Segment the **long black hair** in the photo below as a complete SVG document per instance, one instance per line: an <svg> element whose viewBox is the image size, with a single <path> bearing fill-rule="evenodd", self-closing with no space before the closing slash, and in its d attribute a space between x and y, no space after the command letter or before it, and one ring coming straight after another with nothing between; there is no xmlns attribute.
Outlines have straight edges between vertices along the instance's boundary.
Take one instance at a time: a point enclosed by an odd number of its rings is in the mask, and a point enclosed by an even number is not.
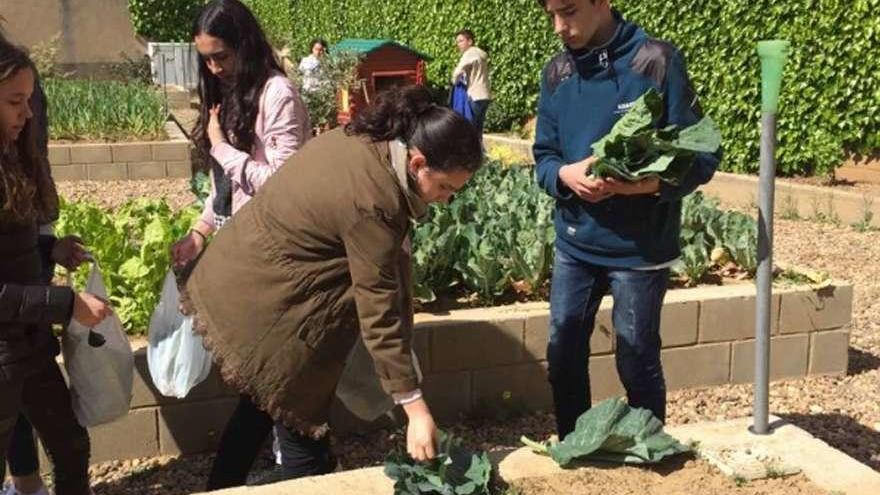
<svg viewBox="0 0 880 495"><path fill-rule="evenodd" d="M203 157L209 157L210 144L206 130L209 119L209 111L215 104L221 104L221 120L223 128L234 147L249 153L255 139L255 126L261 92L266 82L275 72L285 74L257 20L248 8L238 0L212 0L202 9L192 28L192 37L205 34L218 38L235 51L235 69L234 82L230 88L222 89L220 80L210 72L204 58L199 54L199 90L201 101L200 114L193 132L193 138Z"/></svg>
<svg viewBox="0 0 880 495"><path fill-rule="evenodd" d="M388 141L399 139L409 147L418 148L424 156L430 168L445 171L460 169L474 172L481 166L483 159L480 137L476 128L459 114L448 108L434 103L428 90L421 86L413 85L387 90L381 93L374 104L362 110L345 129L350 134L368 135L373 141Z"/></svg>

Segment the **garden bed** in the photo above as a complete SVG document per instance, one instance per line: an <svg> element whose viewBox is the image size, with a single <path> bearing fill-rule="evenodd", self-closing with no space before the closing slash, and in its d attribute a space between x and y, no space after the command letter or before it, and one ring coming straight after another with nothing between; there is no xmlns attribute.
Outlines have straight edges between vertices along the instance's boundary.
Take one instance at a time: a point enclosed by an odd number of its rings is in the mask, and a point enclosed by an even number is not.
<svg viewBox="0 0 880 495"><path fill-rule="evenodd" d="M546 346L549 316L547 303L531 303L500 307L452 311L447 314L417 314L413 341L424 375L423 390L438 422L452 425L463 417L482 418L498 421L550 408L550 393L546 377ZM754 341L754 288L746 283L727 287L693 288L670 292L662 311L663 361L668 390L715 385L747 383L753 379ZM136 371L131 413L121 420L91 430L93 462L154 456L198 453L213 450L222 429L237 401L235 394L224 385L215 371L184 400L162 397L151 383L143 348L135 353ZM841 284L817 290L802 286L778 290L774 296L771 359L771 380L846 373L847 355L852 287ZM601 306L591 344L592 349L591 370L594 401L624 393L615 371L613 330L610 321L610 300L606 299ZM389 426L388 418L370 425L359 422L338 403L332 416L334 432L339 435Z"/></svg>
<svg viewBox="0 0 880 495"><path fill-rule="evenodd" d="M167 109L158 89L141 83L125 83L114 81L101 81L48 78L44 83L50 116L49 123L49 159L55 181L87 180L144 179L191 176L189 143L176 124L170 121Z"/></svg>
<svg viewBox="0 0 880 495"><path fill-rule="evenodd" d="M172 453L182 451L196 452L210 449L218 434L235 399L226 391L222 392L218 391L218 382L212 378L200 392L192 397L193 402L185 403L177 401L163 400L162 405L142 406L140 411L132 411L132 415L119 423L93 433L96 457L95 461L109 458L118 459L134 456L152 456L162 452ZM675 422L687 421L691 418L709 415L713 418L719 415L739 415L748 414L750 391L746 385L729 385L724 387L670 393L670 421ZM525 420L529 424L514 428L509 424L480 423L477 425L461 427L471 429L464 437L473 437L475 442L506 442L501 438L508 438L507 442L515 442L520 433L530 433L538 438L552 429L552 419L545 415L530 416ZM378 454L365 449L364 445L380 445L398 441L400 437L393 434L389 436L388 432L379 432L359 441L356 437L349 437L340 448L344 464L348 468L376 462ZM859 277L862 271L850 272L835 272L829 269L835 266L827 256L802 257L818 251L816 247L795 250L800 257L792 258L791 253L781 258L794 261L801 266L816 266L841 276L854 276ZM804 241L820 241L825 237L803 226L793 226L781 232L778 241L784 249L795 237ZM459 404L470 402L471 398L463 399L460 394L471 394L470 388L475 376L472 372L460 370L449 370L449 375L465 375L460 381L448 384L440 391L451 390L459 396ZM114 183L92 183L97 195L114 194L123 197L133 184L144 184L130 181ZM804 387L786 387L784 385L771 387L771 394L776 394L774 401L788 401L800 396ZM523 386L547 388L541 377L543 371L539 360L524 365L534 367L535 373L528 375L530 382L524 382ZM826 390L830 393L837 388L837 379L809 378L811 385L805 388L816 390ZM495 409L503 412L503 417L513 417L526 411L508 399L507 404L515 407L503 407ZM200 417L205 431L194 431L188 432L184 425L192 417ZM120 461L112 466L102 468L112 473L129 472L143 468L124 467ZM124 456L120 450L126 444L118 440L122 438L130 439L138 445L138 449L129 451ZM835 348L843 350L834 351L834 355L846 359L846 341L841 338ZM725 319L746 325L753 319L737 314ZM860 392L853 392L852 397L871 396L869 385L859 387ZM141 397L150 397L149 387L139 378L138 390L142 392ZM177 194L184 198L187 186L185 181L178 181ZM177 439L168 433L167 424L178 425L174 427L181 439ZM597 357L599 363L610 363L611 354ZM469 345L479 348L487 344L478 340L475 344L461 344L464 349ZM797 412L808 409L804 405L781 411ZM421 338L420 345L432 345L434 340ZM146 377L142 354L139 375ZM503 432L510 427L517 436L511 437ZM838 232L831 235L836 239L849 238ZM511 389L506 389L494 394L496 398L505 398L503 392ZM156 430L158 424L166 424L164 433ZM62 185L62 192L69 191L73 184ZM856 240L841 241L845 244L858 245ZM863 462L870 458L870 452L866 456L859 454ZM513 374L511 379L521 379L523 374ZM491 395L491 389L481 388L479 393L484 394L487 389ZM728 372L725 372L725 380L715 383L727 383ZM844 370L847 366L845 362L837 364ZM863 360L857 360L858 366L865 366ZM865 342L864 336L857 336L858 341ZM827 426L829 430L837 428L836 424ZM198 446L192 450L181 446ZM847 235L855 236L868 234L851 233ZM833 255L834 260L843 259L838 255ZM731 347L728 356L737 351ZM827 428L819 421L818 428ZM602 334L607 340L607 335L600 331L595 334ZM140 482L136 479L131 481L136 485ZM429 356L428 360L429 366L433 364ZM880 416L872 416L867 417L877 417L876 421L880 421ZM667 340L667 344L672 344L674 340ZM436 317L422 316L431 320ZM797 225L810 226L801 222ZM867 283L862 276L861 283ZM420 330L419 335L427 335ZM787 337L787 335L777 335L777 337ZM863 433L859 438L866 439ZM176 189L169 187L168 192ZM701 345L713 345L707 342ZM179 461L171 461L173 465ZM701 289L686 289L692 291ZM461 315L465 312L455 312ZM190 438L184 438L190 433ZM497 374L504 374L503 370ZM466 320L472 319L469 315ZM697 310L699 316L702 312ZM745 350L740 346L740 351Z"/></svg>

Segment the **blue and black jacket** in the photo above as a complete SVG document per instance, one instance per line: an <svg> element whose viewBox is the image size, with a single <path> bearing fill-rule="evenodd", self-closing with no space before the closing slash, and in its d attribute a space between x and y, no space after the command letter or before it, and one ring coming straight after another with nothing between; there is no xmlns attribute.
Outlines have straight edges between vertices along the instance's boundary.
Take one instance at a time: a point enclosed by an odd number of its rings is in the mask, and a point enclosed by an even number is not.
<svg viewBox="0 0 880 495"><path fill-rule="evenodd" d="M567 49L555 56L543 70L537 121L536 138L533 149L538 184L555 199L556 248L579 260L601 266L624 268L648 267L668 262L679 256L681 199L712 178L720 159L720 154L699 154L692 169L679 186L672 186L662 181L659 195L615 196L594 204L581 200L559 180L560 167L592 156L592 144L606 135L625 111L651 87L663 95L665 110L658 127L674 124L685 127L695 123L703 116L689 80L681 53L672 44L649 37L642 28L625 20L616 12L617 27L613 38L603 46L578 53Z"/></svg>

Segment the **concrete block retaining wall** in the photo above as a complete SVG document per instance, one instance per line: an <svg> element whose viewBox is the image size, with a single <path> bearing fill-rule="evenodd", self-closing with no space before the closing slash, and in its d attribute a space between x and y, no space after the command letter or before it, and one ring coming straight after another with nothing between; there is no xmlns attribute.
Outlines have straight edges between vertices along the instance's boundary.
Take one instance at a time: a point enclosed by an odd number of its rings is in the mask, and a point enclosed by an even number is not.
<svg viewBox="0 0 880 495"><path fill-rule="evenodd" d="M449 424L464 414L495 414L507 407L547 411L552 403L546 377L546 354L549 314L547 303L531 303L502 307L451 311L447 314L420 314L416 316L415 347L425 375L423 389L438 421ZM667 295L662 315L663 361L668 389L750 382L753 378L755 301L753 284L739 284L729 286L672 290ZM91 429L93 462L167 454L194 453L212 450L238 398L213 373L184 400L163 398L150 382L143 348L136 352L136 369L131 414L112 424ZM771 379L846 373L853 294L852 285L837 284L820 290L803 287L775 289L772 308L772 356ZM601 306L592 338L591 374L594 400L624 393L615 370L613 329L610 322L611 300L606 298ZM337 432L355 427L346 423L333 425Z"/></svg>
<svg viewBox="0 0 880 495"><path fill-rule="evenodd" d="M188 141L175 123L167 122L165 128L170 140L149 142L126 142L67 144L53 143L49 145L49 159L55 181L80 180L112 180L178 178L189 178L191 174L190 147Z"/></svg>

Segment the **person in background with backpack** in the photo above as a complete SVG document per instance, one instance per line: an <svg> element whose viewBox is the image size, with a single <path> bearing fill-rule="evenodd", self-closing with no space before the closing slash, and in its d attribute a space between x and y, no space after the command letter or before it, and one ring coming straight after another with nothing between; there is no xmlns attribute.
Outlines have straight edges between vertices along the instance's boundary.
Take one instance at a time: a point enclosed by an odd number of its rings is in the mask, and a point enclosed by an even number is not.
<svg viewBox="0 0 880 495"><path fill-rule="evenodd" d="M53 462L56 495L85 495L90 493L88 474L89 442L86 430L78 424L71 406L70 394L55 358L60 349L50 326L55 323L66 325L71 318L86 326L95 326L112 312L107 301L85 292L75 293L70 287L53 287L46 282L46 260L41 256L40 226L51 223L58 215L58 198L49 171L46 154L40 153L37 141L37 130L30 104L36 83L36 69L26 53L0 36L0 445L7 446L21 412L34 425ZM73 266L86 255L75 238L52 248L53 258ZM0 451L0 480L5 471L6 449ZM46 490L40 482L35 490ZM13 450L23 445L15 443Z"/></svg>
<svg viewBox="0 0 880 495"><path fill-rule="evenodd" d="M461 54L459 61L453 71L452 76L453 89L458 84L465 87L472 117L469 119L478 130L482 137L485 118L491 101L488 55L485 51L475 45L474 33L470 30L464 29L456 33L455 40L456 45Z"/></svg>

